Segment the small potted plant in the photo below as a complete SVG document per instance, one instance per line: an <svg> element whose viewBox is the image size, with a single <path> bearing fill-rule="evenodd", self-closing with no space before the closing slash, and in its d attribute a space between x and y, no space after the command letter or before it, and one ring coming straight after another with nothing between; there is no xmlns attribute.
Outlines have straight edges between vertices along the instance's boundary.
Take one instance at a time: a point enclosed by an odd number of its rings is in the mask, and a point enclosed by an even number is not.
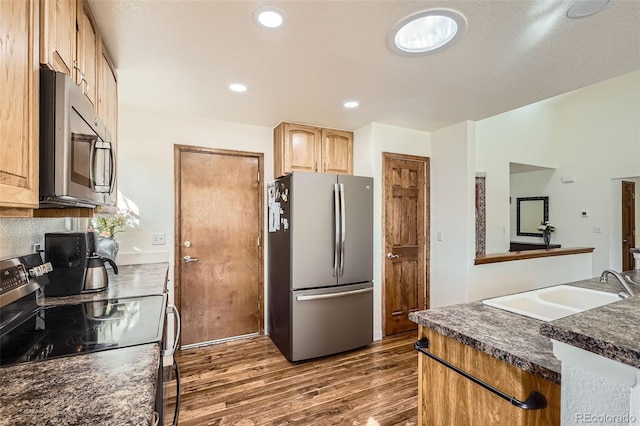
<svg viewBox="0 0 640 426"><path fill-rule="evenodd" d="M125 227L130 221L130 212L127 210L119 210L114 216L108 217L104 216L92 218L91 225L88 230L98 234L98 239L96 243L96 253L109 258L115 261L119 247L117 240L115 240L114 235L119 232L123 232Z"/></svg>
<svg viewBox="0 0 640 426"><path fill-rule="evenodd" d="M545 246L548 250L550 242L551 234L551 233L555 232L555 227L551 222L547 221L541 221L540 225L538 228L538 230L542 231L543 241L544 239Z"/></svg>

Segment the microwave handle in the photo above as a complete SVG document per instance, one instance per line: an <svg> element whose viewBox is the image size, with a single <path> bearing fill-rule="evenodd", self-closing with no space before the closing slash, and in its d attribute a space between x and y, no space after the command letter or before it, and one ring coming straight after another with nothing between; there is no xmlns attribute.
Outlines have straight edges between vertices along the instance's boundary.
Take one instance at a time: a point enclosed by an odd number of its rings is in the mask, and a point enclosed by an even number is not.
<svg viewBox="0 0 640 426"><path fill-rule="evenodd" d="M97 148L96 147L96 140L92 138L91 142L90 153L89 165L90 163L89 172L89 179L92 191L93 190L95 190L95 178L94 174L95 164L95 153Z"/></svg>
<svg viewBox="0 0 640 426"><path fill-rule="evenodd" d="M116 166L114 156L113 146L110 142L109 145L109 151L110 171L109 184L110 188L109 190L109 194L112 194L114 189L115 184L114 180L115 174L115 168Z"/></svg>

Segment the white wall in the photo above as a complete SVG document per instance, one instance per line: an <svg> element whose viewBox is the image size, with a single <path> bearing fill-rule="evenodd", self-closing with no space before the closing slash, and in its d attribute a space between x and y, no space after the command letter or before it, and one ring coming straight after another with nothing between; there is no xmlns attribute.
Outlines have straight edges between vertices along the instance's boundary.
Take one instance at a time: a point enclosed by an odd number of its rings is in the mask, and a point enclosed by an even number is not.
<svg viewBox="0 0 640 426"><path fill-rule="evenodd" d="M464 122L432 133L431 186L431 232L430 291L431 307L462 303L468 301L468 288L469 270L475 256L475 146L475 122ZM439 232L442 236L442 241L438 241Z"/></svg>
<svg viewBox="0 0 640 426"><path fill-rule="evenodd" d="M382 197L383 171L382 152L389 152L428 157L431 155L431 140L430 133L377 123L371 123L354 131L354 175L372 176L374 180L374 245L372 254L374 261L374 339L378 341L382 336L382 264L384 245L382 230Z"/></svg>
<svg viewBox="0 0 640 426"><path fill-rule="evenodd" d="M169 282L170 294L173 298L174 217L174 144L189 145L221 149L256 152L264 153L264 184L273 179L273 130L269 128L214 120L177 114L166 114L132 108L122 105L119 110L118 172L119 206L129 208L137 213L139 221L136 227L119 234L120 250L119 258L140 254L153 258L163 254L170 261ZM152 233L166 233L166 245L152 245ZM266 260L267 256L265 244L265 282L268 275ZM264 237L265 242L267 227L265 214Z"/></svg>
<svg viewBox="0 0 640 426"><path fill-rule="evenodd" d="M503 226L515 228L508 215L510 210L508 205L509 187L508 162L515 162L553 168L555 173L543 175L544 188L540 194L550 196L550 220L557 226L553 241L567 247L594 247L592 277L610 267L619 269L618 257L612 252L618 248L619 229L614 228L616 210L611 180L618 177L640 176L640 72L634 72L578 90L552 101L531 105L477 122L476 157L476 172L487 172L487 253L507 252L510 234L501 232ZM575 176L575 183L561 183L561 176ZM582 210L590 210L590 215L587 219L579 216Z"/></svg>
<svg viewBox="0 0 640 426"><path fill-rule="evenodd" d="M553 168L558 164L551 136L552 126L552 111L548 106L537 103L520 108L476 122L476 156L475 171L486 173L486 253L500 253L508 251L511 237L509 230L515 228L515 223L511 223L509 199L510 193L510 177L509 166L510 162Z"/></svg>
<svg viewBox="0 0 640 426"><path fill-rule="evenodd" d="M549 195L553 198L554 220L558 226L558 240L567 246L580 246L595 247L592 273L595 277L608 268L620 269L620 264L612 264L613 250L618 250L620 229L614 229L612 224L619 209L615 206L612 179L624 177L640 176L640 72L635 72L578 90L567 100L554 108L553 140L558 152L558 168L548 188ZM560 183L561 176L575 175L575 183ZM589 210L592 214L587 218L580 217L580 210ZM601 232L594 232L594 228L599 228Z"/></svg>

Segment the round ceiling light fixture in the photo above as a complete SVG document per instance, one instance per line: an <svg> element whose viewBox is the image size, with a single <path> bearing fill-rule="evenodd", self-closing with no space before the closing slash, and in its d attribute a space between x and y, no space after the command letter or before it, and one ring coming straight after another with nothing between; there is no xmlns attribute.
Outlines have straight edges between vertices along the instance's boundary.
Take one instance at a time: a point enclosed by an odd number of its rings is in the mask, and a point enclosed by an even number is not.
<svg viewBox="0 0 640 426"><path fill-rule="evenodd" d="M286 18L286 14L281 10L277 8L269 6L265 6L259 8L255 10L253 15L254 19L258 24L267 28L277 28L282 26L285 22Z"/></svg>
<svg viewBox="0 0 640 426"><path fill-rule="evenodd" d="M359 106L359 102L354 100L344 101L343 105L345 108L350 109L356 108Z"/></svg>
<svg viewBox="0 0 640 426"><path fill-rule="evenodd" d="M610 2L609 0L578 0L568 9L567 15L569 18L576 19L585 17L593 15L602 11Z"/></svg>
<svg viewBox="0 0 640 426"><path fill-rule="evenodd" d="M403 19L393 27L387 39L389 47L396 53L410 56L431 54L450 46L458 40L465 32L467 23L465 17L457 11L449 9L430 9L415 13Z"/></svg>
<svg viewBox="0 0 640 426"><path fill-rule="evenodd" d="M232 83L228 86L231 91L239 93L246 92L248 88L246 87L248 86L242 83Z"/></svg>

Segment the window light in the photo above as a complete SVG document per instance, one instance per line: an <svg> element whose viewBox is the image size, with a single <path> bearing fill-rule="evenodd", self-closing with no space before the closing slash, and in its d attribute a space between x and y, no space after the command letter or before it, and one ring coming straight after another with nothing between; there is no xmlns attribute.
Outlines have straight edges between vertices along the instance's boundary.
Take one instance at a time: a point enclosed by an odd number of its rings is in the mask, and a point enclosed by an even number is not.
<svg viewBox="0 0 640 426"><path fill-rule="evenodd" d="M430 9L413 14L405 18L393 27L388 37L389 47L395 52L402 55L421 55L433 53L451 45L461 37L466 28L466 19L459 13L453 10L445 9Z"/></svg>

